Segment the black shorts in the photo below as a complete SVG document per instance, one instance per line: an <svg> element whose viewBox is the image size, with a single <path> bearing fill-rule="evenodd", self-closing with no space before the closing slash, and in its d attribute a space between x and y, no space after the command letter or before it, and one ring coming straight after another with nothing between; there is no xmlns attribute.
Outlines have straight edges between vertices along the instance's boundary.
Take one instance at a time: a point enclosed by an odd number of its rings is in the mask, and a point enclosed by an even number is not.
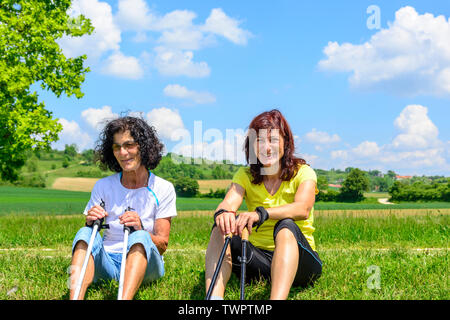
<svg viewBox="0 0 450 320"><path fill-rule="evenodd" d="M299 253L299 263L294 281L293 286L305 287L311 284L320 277L322 270L322 262L318 256L317 252L313 251L308 242L299 228L292 219L284 219L277 222L274 228L274 232L273 237L275 242L276 236L281 229L286 228L292 232L297 240ZM257 248L249 242L247 244L247 255L246 282L263 278L270 280L271 276L271 265L274 252ZM240 236L233 236L231 243L232 267L232 271L240 278L240 266L239 257L241 256L242 246Z"/></svg>

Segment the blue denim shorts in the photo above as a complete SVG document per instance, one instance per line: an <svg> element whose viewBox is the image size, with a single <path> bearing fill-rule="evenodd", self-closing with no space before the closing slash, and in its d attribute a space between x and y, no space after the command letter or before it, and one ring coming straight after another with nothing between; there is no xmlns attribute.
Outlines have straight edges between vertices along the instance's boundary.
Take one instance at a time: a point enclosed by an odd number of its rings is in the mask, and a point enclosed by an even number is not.
<svg viewBox="0 0 450 320"><path fill-rule="evenodd" d="M99 232L97 232L92 249L92 255L94 259L95 271L93 282L96 282L100 280L109 280L113 279L119 282L120 276L120 271L122 259L122 253L105 252L103 245L103 240ZM139 230L130 234L128 238L127 253L133 245L139 243L145 248L147 260L147 267L143 283L154 281L160 278L164 275L164 261L157 248L153 242L150 235L147 231ZM72 254L76 244L81 240L84 241L88 244L92 233L93 228L87 227L82 227L77 233L73 242L72 249Z"/></svg>

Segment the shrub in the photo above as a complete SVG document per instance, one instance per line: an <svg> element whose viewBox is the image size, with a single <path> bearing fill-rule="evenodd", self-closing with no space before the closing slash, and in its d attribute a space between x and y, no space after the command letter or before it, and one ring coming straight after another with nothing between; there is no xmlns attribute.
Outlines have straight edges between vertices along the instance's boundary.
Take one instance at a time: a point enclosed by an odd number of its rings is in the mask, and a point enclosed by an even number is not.
<svg viewBox="0 0 450 320"><path fill-rule="evenodd" d="M202 197L211 198L216 198L223 199L225 197L227 190L225 189L221 189L219 188L214 191L211 189L210 188L209 193L201 195Z"/></svg>
<svg viewBox="0 0 450 320"><path fill-rule="evenodd" d="M174 182L174 187L177 195L181 197L194 197L198 194L199 186L198 182L194 179L187 177L178 177Z"/></svg>
<svg viewBox="0 0 450 320"><path fill-rule="evenodd" d="M352 168L347 177L342 184L342 187L340 191L339 200L341 201L348 202L346 201L353 202L360 201L364 199L364 191L368 191L370 183L368 178L364 172L356 168Z"/></svg>
<svg viewBox="0 0 450 320"><path fill-rule="evenodd" d="M319 192L316 196L316 201L331 202L337 202L339 199L339 193L340 192L329 189L327 192L319 191Z"/></svg>
<svg viewBox="0 0 450 320"><path fill-rule="evenodd" d="M69 162L68 158L65 157L62 163L62 167L65 168L67 168L69 166Z"/></svg>
<svg viewBox="0 0 450 320"><path fill-rule="evenodd" d="M34 187L45 188L46 184L44 176L38 173L32 173L34 174L24 176L20 176L18 180L13 183L17 186L28 187Z"/></svg>
<svg viewBox="0 0 450 320"><path fill-rule="evenodd" d="M412 184L405 182L396 181L389 190L391 196L391 200L396 201L450 201L450 182L444 183L439 183L427 184L421 181L417 181Z"/></svg>

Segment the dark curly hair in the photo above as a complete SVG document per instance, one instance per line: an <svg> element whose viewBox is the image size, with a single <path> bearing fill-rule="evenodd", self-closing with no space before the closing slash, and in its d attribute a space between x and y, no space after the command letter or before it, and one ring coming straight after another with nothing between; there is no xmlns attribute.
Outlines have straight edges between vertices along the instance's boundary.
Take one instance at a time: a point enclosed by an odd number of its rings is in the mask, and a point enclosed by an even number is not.
<svg viewBox="0 0 450 320"><path fill-rule="evenodd" d="M141 164L145 166L147 170L152 170L158 165L162 157L162 153L164 146L160 141L157 136L156 130L144 120L140 118L128 116L125 116L109 121L106 125L101 133L95 149L96 159L101 162L101 167L105 169L107 168L115 172L121 172L122 170L113 153L112 147L114 134L129 130L131 135L138 144L139 146L139 153L141 160Z"/></svg>
<svg viewBox="0 0 450 320"><path fill-rule="evenodd" d="M284 156L280 159L281 167L280 178L285 181L289 181L297 172L301 164L302 165L307 164L304 159L294 156L295 147L293 135L289 125L284 117L279 110L273 108L273 110L261 113L252 120L248 128L256 131L257 132L262 129L266 129L270 131L272 129L279 129L279 134L283 137L284 143ZM259 184L263 182L263 176L261 173L262 164L257 157L253 149L250 145L249 136L247 136L245 140L244 148L246 156L246 160L250 165L250 172L253 178L252 183ZM256 163L252 163L251 159L256 159Z"/></svg>

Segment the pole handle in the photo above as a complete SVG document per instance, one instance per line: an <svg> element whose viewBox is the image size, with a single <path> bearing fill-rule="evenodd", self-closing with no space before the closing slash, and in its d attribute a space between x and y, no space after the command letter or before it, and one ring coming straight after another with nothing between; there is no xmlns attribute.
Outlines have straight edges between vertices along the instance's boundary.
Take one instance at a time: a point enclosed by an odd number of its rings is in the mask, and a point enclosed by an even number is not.
<svg viewBox="0 0 450 320"><path fill-rule="evenodd" d="M249 233L247 227L245 227L242 231L241 239L247 241L248 241L249 235Z"/></svg>

